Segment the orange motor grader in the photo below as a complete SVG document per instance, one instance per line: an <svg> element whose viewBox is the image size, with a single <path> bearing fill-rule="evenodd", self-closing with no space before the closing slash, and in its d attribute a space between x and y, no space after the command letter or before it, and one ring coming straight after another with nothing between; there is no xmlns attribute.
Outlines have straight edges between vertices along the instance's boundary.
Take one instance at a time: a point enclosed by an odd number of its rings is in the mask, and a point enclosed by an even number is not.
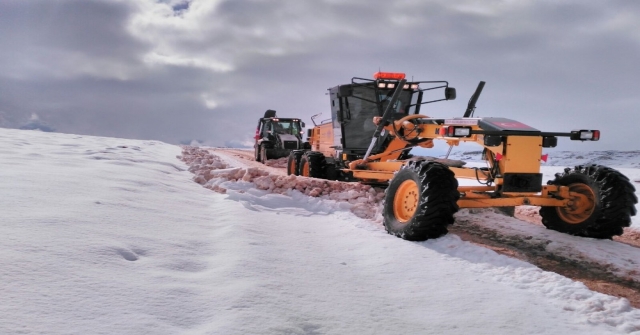
<svg viewBox="0 0 640 335"><path fill-rule="evenodd" d="M288 159L288 173L310 177L359 182L386 187L382 222L389 233L405 239L418 241L442 236L447 233L447 226L454 222L454 214L461 208L484 208L489 207L512 208L522 205L540 206L541 221L547 228L578 236L604 238L620 235L636 213L635 189L628 179L618 171L601 165L583 165L567 168L543 186L540 168L542 149L556 146L558 137L567 137L572 140L599 141L600 131L587 129L564 132L544 132L514 120L495 117L473 117L475 106L485 84L481 81L470 100L463 117L433 118L419 113L424 104L455 99L457 92L444 81L407 81L404 74L377 72L372 79L353 77L350 84L330 88L331 118L316 125L307 132L311 149L292 151ZM473 142L484 148L482 155L487 167L452 166L445 160L432 160L412 156L409 152L413 147L432 148L435 140L446 141L450 148L462 142ZM458 179L475 179L477 186L459 186ZM439 91L445 94L439 98L423 99Z"/></svg>

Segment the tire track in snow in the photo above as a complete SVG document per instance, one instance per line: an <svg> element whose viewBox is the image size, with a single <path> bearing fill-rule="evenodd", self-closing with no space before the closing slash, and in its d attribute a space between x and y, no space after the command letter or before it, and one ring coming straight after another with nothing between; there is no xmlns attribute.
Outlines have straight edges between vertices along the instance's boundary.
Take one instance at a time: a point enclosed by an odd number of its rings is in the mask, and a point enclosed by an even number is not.
<svg viewBox="0 0 640 335"><path fill-rule="evenodd" d="M548 230L542 226L532 226L540 231L527 234L510 230L508 226L494 227L478 220L499 220L510 221L510 225L527 225L524 221L504 216L490 209L482 210L475 209L475 213L458 215L454 224L449 228L450 232L456 234L462 239L491 249L498 253L528 262L546 271L554 272L577 281L581 282L594 291L628 299L632 306L640 309L640 272L632 269L640 269L637 262L640 258L640 249L635 247L616 242L604 240L586 239L568 235ZM589 244L595 244L602 250L612 249L610 255L604 255L599 259L594 259L592 254L583 254L576 246L589 248ZM625 260L629 262L621 269L615 264ZM474 219L473 215L483 215L484 219Z"/></svg>

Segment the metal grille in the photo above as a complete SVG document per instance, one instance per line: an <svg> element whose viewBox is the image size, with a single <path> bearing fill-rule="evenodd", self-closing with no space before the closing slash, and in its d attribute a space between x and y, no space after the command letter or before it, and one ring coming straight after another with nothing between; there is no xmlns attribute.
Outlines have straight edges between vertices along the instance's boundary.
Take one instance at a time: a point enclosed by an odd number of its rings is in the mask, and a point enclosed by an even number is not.
<svg viewBox="0 0 640 335"><path fill-rule="evenodd" d="M284 148L287 149L298 149L298 145L297 141L284 141Z"/></svg>

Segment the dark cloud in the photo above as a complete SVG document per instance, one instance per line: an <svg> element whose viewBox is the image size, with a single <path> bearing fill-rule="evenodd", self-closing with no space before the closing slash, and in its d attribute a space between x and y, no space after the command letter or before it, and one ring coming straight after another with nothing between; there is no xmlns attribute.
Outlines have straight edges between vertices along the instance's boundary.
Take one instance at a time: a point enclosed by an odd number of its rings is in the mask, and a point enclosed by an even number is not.
<svg viewBox="0 0 640 335"><path fill-rule="evenodd" d="M267 108L276 109L281 116L300 116L310 125L309 116L330 110L326 89L350 81L353 76L368 77L377 70L402 71L417 80L447 80L458 89L458 100L428 106L422 112L434 116L462 116L467 100L481 79L487 82L475 115L511 117L543 130L565 131L577 128L600 128L603 133L600 143L578 143L560 140L562 149L640 149L640 144L628 143L640 101L635 68L640 55L640 3L619 0L602 3L575 1L420 1L298 1L270 0L186 1L182 0L80 1L10 0L0 3L0 109L0 126L19 128L30 122L33 113L56 131L107 136L156 139L174 143L196 142L212 145L243 146L250 142L257 119Z"/></svg>
<svg viewBox="0 0 640 335"><path fill-rule="evenodd" d="M175 13L179 15L180 14L185 11L189 9L190 1L183 1L172 5L172 8Z"/></svg>

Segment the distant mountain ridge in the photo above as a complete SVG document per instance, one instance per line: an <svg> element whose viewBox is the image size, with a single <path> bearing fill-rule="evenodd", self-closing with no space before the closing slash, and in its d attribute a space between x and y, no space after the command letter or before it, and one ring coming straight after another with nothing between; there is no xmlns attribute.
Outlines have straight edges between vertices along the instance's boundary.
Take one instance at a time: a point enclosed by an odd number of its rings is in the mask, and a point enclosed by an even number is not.
<svg viewBox="0 0 640 335"><path fill-rule="evenodd" d="M564 166L571 167L576 165L589 164L598 164L612 167L631 168L640 168L640 150L628 151L607 150L605 151L560 151L548 152L547 162L542 162L542 166ZM481 160L482 151L469 151L465 152L453 152L448 158L473 161L472 160Z"/></svg>

